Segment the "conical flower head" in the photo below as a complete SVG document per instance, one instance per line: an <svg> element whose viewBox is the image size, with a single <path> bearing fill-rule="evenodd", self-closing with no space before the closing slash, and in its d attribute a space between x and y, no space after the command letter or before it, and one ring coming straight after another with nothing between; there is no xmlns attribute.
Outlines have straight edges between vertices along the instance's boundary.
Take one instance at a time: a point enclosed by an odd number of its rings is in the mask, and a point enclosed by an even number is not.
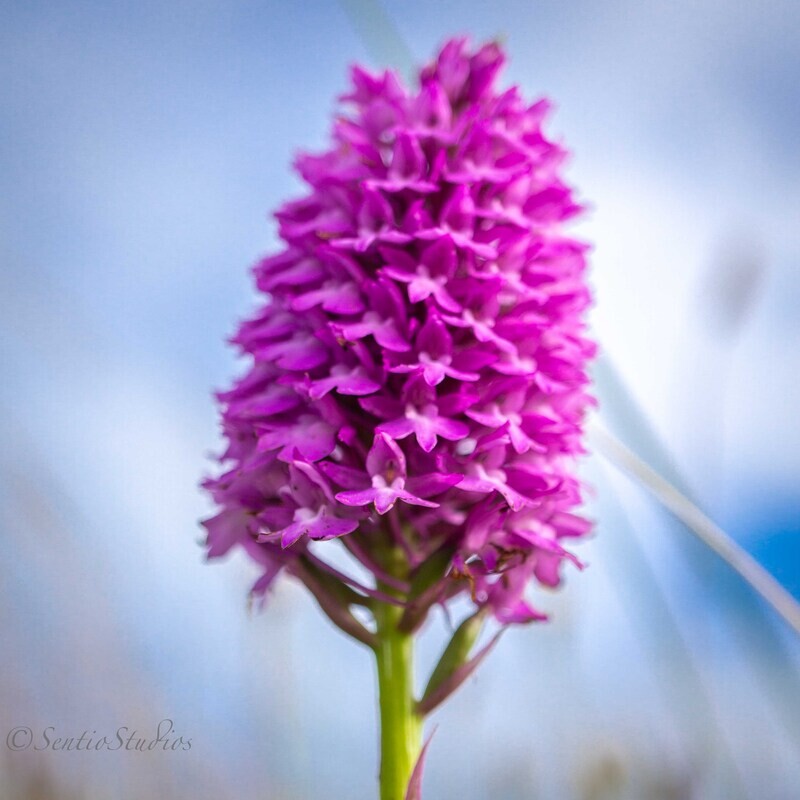
<svg viewBox="0 0 800 800"><path fill-rule="evenodd" d="M582 452L582 421L588 404L586 365L596 349L584 334L584 315L591 298L585 281L585 246L566 235L562 225L580 210L558 173L566 152L542 132L547 102L525 103L516 88L498 92L494 85L504 57L495 43L471 53L465 40L454 40L420 73L418 90L408 91L391 71L375 77L357 66L327 153L299 156L295 167L308 186L306 195L276 212L283 249L254 268L262 303L256 314L241 325L234 341L251 360L249 371L220 398L226 440L225 473L205 483L221 511L206 523L210 557L241 545L265 568L259 591L283 568L309 556L309 542L339 538L368 566L380 563L370 555L390 541L404 550L412 575L432 559L447 554L432 596L438 602L464 592L504 623L542 618L524 597L532 580L554 586L567 553L562 540L584 535L590 526L576 511L581 499L573 458Z"/></svg>

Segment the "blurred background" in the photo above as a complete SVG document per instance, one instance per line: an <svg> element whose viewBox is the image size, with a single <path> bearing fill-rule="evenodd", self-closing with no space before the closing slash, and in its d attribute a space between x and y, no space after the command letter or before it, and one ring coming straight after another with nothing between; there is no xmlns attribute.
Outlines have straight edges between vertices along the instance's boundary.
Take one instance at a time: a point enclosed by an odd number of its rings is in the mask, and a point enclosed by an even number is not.
<svg viewBox="0 0 800 800"><path fill-rule="evenodd" d="M269 212L300 189L288 166L296 149L322 147L351 62L409 69L452 34L504 38L511 60L503 78L558 104L549 130L575 150L568 176L592 207L578 231L593 243L594 327L604 353L596 371L603 423L675 482L800 598L800 149L800 5L795 0L636 2L345 0L340 2L4 0L0 44L2 119L0 218L0 587L0 782L3 800L373 798L377 761L372 659L331 627L297 586L282 581L264 613L248 613L246 595L255 570L241 558L205 565L197 522L211 510L197 486L219 444L212 389L225 386L240 367L223 341L254 302L248 267L276 244ZM773 612L627 477L596 455L585 464L598 535L578 551L591 567L539 601L553 622L511 631L479 673L439 714L424 785L428 798L789 800L800 797L800 644ZM10 753L3 741L12 726L110 734L123 725L150 736L165 717L193 744L189 752ZM442 642L435 624L422 641L421 664L430 663Z"/></svg>

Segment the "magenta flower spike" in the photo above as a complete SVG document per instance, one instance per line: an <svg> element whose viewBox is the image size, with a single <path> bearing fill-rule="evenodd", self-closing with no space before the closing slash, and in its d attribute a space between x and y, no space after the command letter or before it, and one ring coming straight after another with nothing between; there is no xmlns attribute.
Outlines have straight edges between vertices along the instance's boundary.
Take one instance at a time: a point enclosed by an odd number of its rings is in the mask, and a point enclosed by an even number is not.
<svg viewBox="0 0 800 800"><path fill-rule="evenodd" d="M494 88L504 57L496 43L472 51L464 39L455 39L419 75L419 88L408 91L391 70L376 76L357 66L327 153L299 156L295 168L308 186L305 196L276 212L283 249L254 267L261 304L232 340L250 362L234 388L218 395L226 444L223 474L204 482L220 512L206 522L208 556L215 559L240 546L264 569L252 592L263 597L282 571L303 582L335 625L374 651L377 660L381 716L381 799L403 800L420 751L423 718L469 676L497 641L471 653L485 619L498 628L547 618L535 602L535 586L558 586L564 564L582 565L563 545L588 533L591 526L580 514L581 490L574 460L583 453L582 421L591 403L586 367L596 348L585 332L585 313L591 299L585 278L587 247L569 237L563 225L581 210L558 174L566 152L543 133L547 102L527 104L516 88ZM474 608L453 634L420 699L414 696L412 644L432 609L447 606L461 596ZM344 546L372 577L371 585L344 574L325 560L325 547Z"/></svg>

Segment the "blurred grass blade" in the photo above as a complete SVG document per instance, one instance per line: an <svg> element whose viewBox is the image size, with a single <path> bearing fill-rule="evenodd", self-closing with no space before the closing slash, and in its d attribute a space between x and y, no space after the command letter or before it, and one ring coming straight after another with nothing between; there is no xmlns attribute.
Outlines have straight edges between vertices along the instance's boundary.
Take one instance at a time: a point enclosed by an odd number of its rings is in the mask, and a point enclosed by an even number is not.
<svg viewBox="0 0 800 800"><path fill-rule="evenodd" d="M339 4L350 19L359 37L364 43L372 59L378 64L384 63L396 67L406 78L413 74L414 60L410 49L400 34L388 13L379 0L339 0Z"/></svg>
<svg viewBox="0 0 800 800"><path fill-rule="evenodd" d="M615 437L595 422L590 428L591 440L597 451L617 467L628 473L642 484L693 533L746 581L786 622L796 633L800 634L800 603L757 561L740 546L683 494Z"/></svg>

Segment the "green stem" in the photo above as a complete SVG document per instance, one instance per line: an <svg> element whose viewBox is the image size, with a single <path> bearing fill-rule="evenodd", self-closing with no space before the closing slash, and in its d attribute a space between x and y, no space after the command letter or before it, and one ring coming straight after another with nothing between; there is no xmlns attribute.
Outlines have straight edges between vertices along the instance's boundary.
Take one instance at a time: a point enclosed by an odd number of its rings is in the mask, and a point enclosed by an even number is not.
<svg viewBox="0 0 800 800"><path fill-rule="evenodd" d="M404 800L407 787L421 748L422 720L415 710L413 664L413 634L405 633L397 629L403 612L402 608L382 603L376 605L377 641L375 649L378 675L381 739L380 800Z"/></svg>

